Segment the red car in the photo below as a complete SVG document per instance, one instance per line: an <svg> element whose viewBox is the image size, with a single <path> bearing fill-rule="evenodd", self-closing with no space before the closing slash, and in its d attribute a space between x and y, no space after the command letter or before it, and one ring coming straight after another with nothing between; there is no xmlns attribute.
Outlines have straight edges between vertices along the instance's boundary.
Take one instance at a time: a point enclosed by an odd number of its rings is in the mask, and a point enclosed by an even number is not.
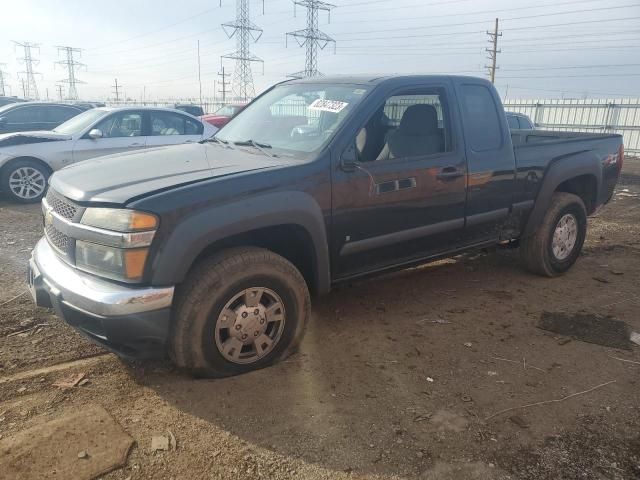
<svg viewBox="0 0 640 480"><path fill-rule="evenodd" d="M231 104L223 107L218 110L214 113L201 116L200 119L209 123L218 128L221 128L225 125L236 115L246 107L246 104Z"/></svg>

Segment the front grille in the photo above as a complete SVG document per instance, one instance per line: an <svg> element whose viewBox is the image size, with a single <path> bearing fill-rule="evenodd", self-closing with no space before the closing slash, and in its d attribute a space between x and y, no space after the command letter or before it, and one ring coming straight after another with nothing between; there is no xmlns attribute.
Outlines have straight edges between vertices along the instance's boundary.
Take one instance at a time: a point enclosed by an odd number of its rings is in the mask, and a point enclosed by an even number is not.
<svg viewBox="0 0 640 480"><path fill-rule="evenodd" d="M45 233L49 243L59 250L63 253L66 254L69 245L70 239L67 235L59 231L52 225L45 225Z"/></svg>
<svg viewBox="0 0 640 480"><path fill-rule="evenodd" d="M56 193L53 189L49 189L46 198L47 202L54 212L64 218L71 220L73 219L78 211L78 207L64 198L60 195Z"/></svg>

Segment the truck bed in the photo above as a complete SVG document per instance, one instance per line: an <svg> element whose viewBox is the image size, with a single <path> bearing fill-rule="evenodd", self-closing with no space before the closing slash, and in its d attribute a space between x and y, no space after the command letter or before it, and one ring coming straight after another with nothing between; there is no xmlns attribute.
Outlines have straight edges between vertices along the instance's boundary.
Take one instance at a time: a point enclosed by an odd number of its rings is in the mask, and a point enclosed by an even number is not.
<svg viewBox="0 0 640 480"><path fill-rule="evenodd" d="M516 175L520 185L516 198L520 201L536 199L537 191L537 186L526 185L531 178L532 171L541 178L545 175L547 170L554 164L556 160L568 158L579 154L586 158L591 157L602 165L602 184L596 204L606 203L610 198L618 178L623 158L616 158L615 162L611 163L613 156L619 154L622 143L622 136L618 134L600 134L577 132L567 132L532 130L514 130L511 134L516 162Z"/></svg>

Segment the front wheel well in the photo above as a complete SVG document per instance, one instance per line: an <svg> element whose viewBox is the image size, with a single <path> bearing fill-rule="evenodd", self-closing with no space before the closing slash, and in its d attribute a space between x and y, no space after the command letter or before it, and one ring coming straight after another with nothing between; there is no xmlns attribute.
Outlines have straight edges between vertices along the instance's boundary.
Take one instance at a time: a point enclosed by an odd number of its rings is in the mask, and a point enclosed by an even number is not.
<svg viewBox="0 0 640 480"><path fill-rule="evenodd" d="M4 164L0 169L0 178L2 178L7 170L13 165L20 161L24 161L26 160L35 162L41 165L48 173L50 176L53 172L53 169L45 162L37 157L27 156L17 157L13 158Z"/></svg>
<svg viewBox="0 0 640 480"><path fill-rule="evenodd" d="M595 176L590 174L585 174L564 181L554 190L557 192L571 193L580 197L584 204L588 214L591 214L595 211L597 203L597 180Z"/></svg>
<svg viewBox="0 0 640 480"><path fill-rule="evenodd" d="M310 291L316 293L318 287L316 257L314 245L311 236L305 228L295 224L284 224L275 226L271 226L248 231L219 240L209 245L196 257L191 266L190 271L204 259L219 252L224 249L235 247L257 247L269 250L283 257L293 264L300 272L304 278Z"/></svg>

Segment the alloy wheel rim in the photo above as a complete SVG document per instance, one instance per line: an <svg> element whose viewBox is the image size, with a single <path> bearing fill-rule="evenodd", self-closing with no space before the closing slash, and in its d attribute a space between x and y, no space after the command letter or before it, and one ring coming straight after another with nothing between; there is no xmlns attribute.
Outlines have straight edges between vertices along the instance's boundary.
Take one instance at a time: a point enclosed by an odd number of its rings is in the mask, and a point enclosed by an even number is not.
<svg viewBox="0 0 640 480"><path fill-rule="evenodd" d="M279 296L274 291L264 287L253 287L244 290L233 296L225 305L218 317L215 327L215 343L218 350L225 359L235 364L247 364L254 363L271 353L281 338L284 328L286 318L284 304Z"/></svg>
<svg viewBox="0 0 640 480"><path fill-rule="evenodd" d="M9 175L9 187L12 193L19 198L29 200L39 197L44 191L46 187L46 178L38 169L31 167L19 167Z"/></svg>
<svg viewBox="0 0 640 480"><path fill-rule="evenodd" d="M563 260L570 256L576 244L578 231L578 225L577 218L572 214L565 214L560 219L556 225L552 240L552 250L556 259Z"/></svg>

